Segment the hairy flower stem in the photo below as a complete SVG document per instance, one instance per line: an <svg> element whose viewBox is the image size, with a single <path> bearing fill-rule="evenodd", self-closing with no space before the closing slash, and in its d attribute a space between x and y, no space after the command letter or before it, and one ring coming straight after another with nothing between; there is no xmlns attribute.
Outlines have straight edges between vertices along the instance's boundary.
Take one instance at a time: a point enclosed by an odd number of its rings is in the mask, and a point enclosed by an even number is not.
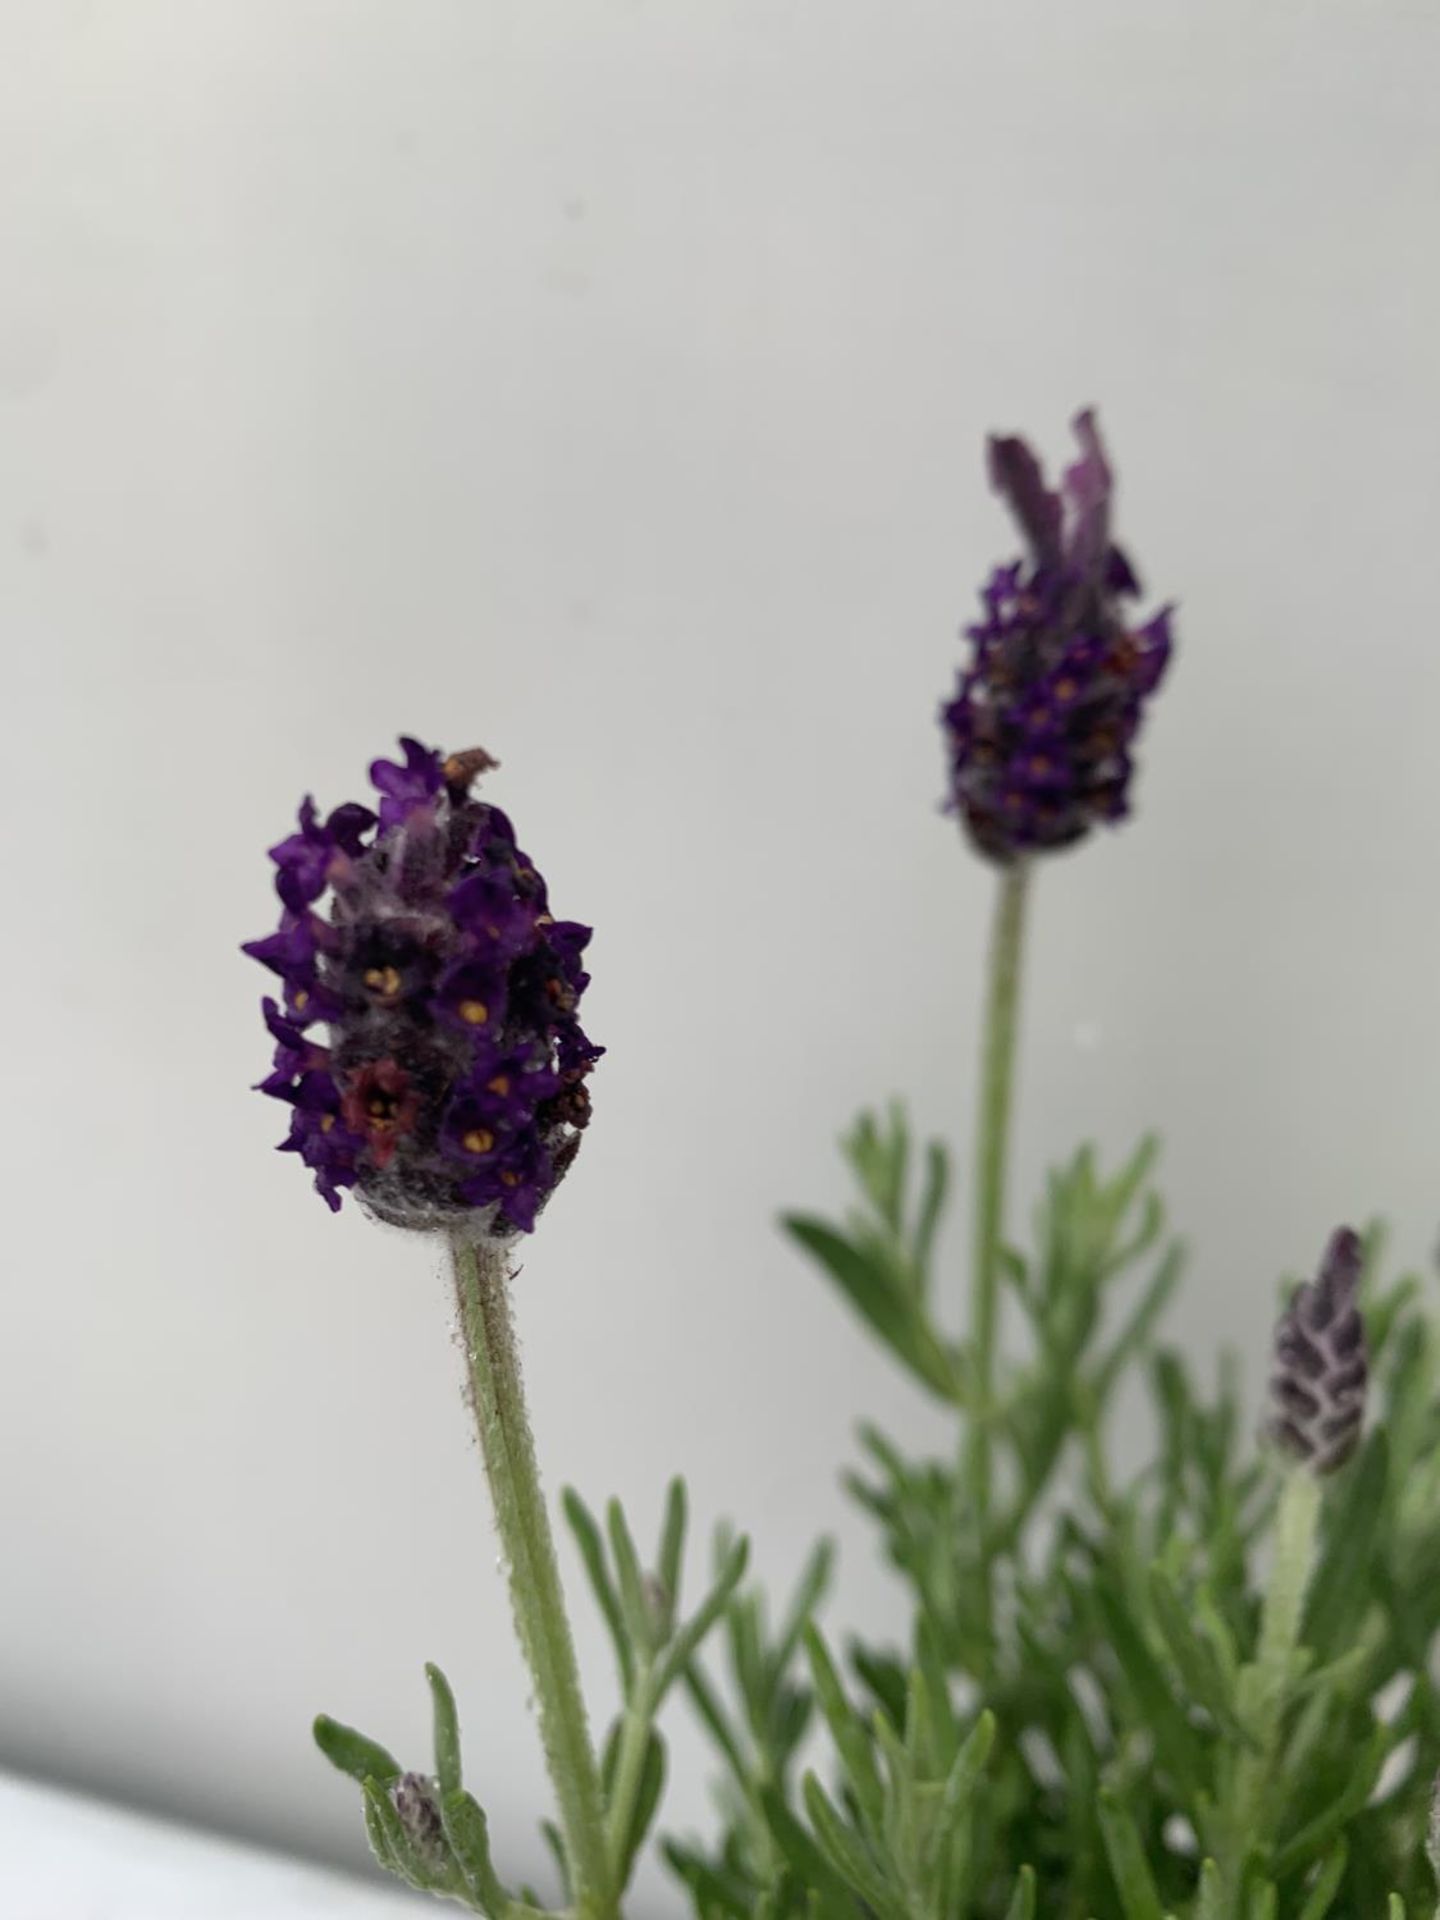
<svg viewBox="0 0 1440 1920"><path fill-rule="evenodd" d="M1302 1609L1312 1565L1321 1499L1320 1483L1312 1473L1300 1468L1287 1471L1276 1518L1276 1552L1266 1592L1257 1661L1261 1685L1260 1701L1266 1714L1275 1717L1282 1702L1289 1661L1298 1644Z"/></svg>
<svg viewBox="0 0 1440 1920"><path fill-rule="evenodd" d="M606 1837L601 1790L524 1399L509 1299L509 1261L504 1246L454 1239L451 1246L459 1318L476 1422L506 1567L518 1637L533 1680L542 1740L556 1798L577 1915L583 1920L618 1920L619 1902Z"/></svg>
<svg viewBox="0 0 1440 1920"><path fill-rule="evenodd" d="M1028 871L1023 859L1006 866L999 882L991 944L976 1139L971 1331L976 1399L967 1435L964 1482L980 1547L983 1574L984 1630L989 1632L991 1540L991 1426L995 1410L995 1368L1004 1208Z"/></svg>
<svg viewBox="0 0 1440 1920"><path fill-rule="evenodd" d="M1318 1478L1301 1466L1286 1471L1275 1523L1275 1553L1264 1599L1256 1661L1241 1674L1240 1712L1252 1743L1235 1765L1231 1814L1234 1871L1238 1880L1250 1849L1268 1844L1275 1810L1276 1763L1291 1677L1291 1664L1299 1643L1304 1602L1313 1566L1322 1493Z"/></svg>

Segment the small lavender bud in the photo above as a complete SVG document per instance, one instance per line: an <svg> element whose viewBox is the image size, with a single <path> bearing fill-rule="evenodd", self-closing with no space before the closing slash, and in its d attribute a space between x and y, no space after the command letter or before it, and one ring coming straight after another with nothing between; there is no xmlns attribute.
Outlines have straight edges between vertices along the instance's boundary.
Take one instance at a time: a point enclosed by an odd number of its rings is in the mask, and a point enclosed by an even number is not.
<svg viewBox="0 0 1440 1920"><path fill-rule="evenodd" d="M1333 1233L1315 1280L1299 1286L1276 1328L1270 1390L1269 1435L1279 1447L1320 1476L1336 1470L1352 1455L1359 1441L1364 1416L1368 1366L1363 1323L1356 1300L1363 1263L1362 1245L1354 1230L1342 1228Z"/></svg>
<svg viewBox="0 0 1440 1920"><path fill-rule="evenodd" d="M283 1150L297 1154L332 1209L351 1188L371 1213L394 1225L501 1237L528 1231L576 1152L591 1109L585 1080L601 1052L579 1026L578 1007L589 977L581 961L590 929L550 913L546 887L501 810L472 796L472 785L496 764L482 748L442 756L406 738L403 763L378 760L370 768L379 808L346 803L322 819L309 797L301 807L298 830L271 850L283 912L277 932L245 948L283 982L286 1001L261 1003L277 1052L261 1090L288 1105L292 1123Z"/></svg>
<svg viewBox="0 0 1440 1920"><path fill-rule="evenodd" d="M430 1872L438 1872L448 1863L449 1851L436 1798L434 1781L415 1772L406 1772L398 1777L390 1788L390 1800L406 1836L420 1863Z"/></svg>

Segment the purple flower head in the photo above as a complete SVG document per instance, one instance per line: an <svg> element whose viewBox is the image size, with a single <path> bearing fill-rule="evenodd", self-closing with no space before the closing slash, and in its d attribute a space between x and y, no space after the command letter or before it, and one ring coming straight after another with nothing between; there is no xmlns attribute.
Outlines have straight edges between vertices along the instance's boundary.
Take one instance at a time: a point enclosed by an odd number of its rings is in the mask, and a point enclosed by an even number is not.
<svg viewBox="0 0 1440 1920"><path fill-rule="evenodd" d="M1353 1229L1341 1228L1329 1240L1316 1280L1298 1286L1276 1329L1270 1388L1269 1436L1280 1448L1321 1475L1334 1470L1349 1458L1359 1441L1365 1408L1368 1365L1364 1326L1356 1299L1364 1262L1362 1244Z"/></svg>
<svg viewBox="0 0 1440 1920"><path fill-rule="evenodd" d="M1125 555L1110 539L1112 476L1092 411L1084 411L1073 422L1082 455L1064 474L1060 491L1051 491L1036 456L1019 437L993 437L989 446L990 482L1007 501L1029 548L1027 558L995 569L981 594L983 618L966 630L973 649L952 700L940 711L949 760L949 809L959 815L974 846L999 863L1075 844L1097 823L1127 817L1132 745L1147 701L1163 676L1172 648L1169 607L1139 625L1130 620L1123 602L1139 594L1139 583Z"/></svg>
<svg viewBox="0 0 1440 1920"><path fill-rule="evenodd" d="M507 816L471 795L476 778L496 764L481 750L442 756L406 738L403 763L377 759L370 772L381 797L378 811L346 804L322 820L308 796L301 807L298 830L271 850L282 909L278 931L244 948L284 983L284 1006L269 997L261 1004L276 1053L260 1089L291 1108L290 1132L281 1149L299 1156L332 1209L350 1187L375 1216L401 1226L509 1234L532 1231L537 1214L572 1161L590 1114L586 1078L601 1053L579 1025L578 1006L589 977L580 962L590 929L551 916L545 883L517 844Z"/></svg>

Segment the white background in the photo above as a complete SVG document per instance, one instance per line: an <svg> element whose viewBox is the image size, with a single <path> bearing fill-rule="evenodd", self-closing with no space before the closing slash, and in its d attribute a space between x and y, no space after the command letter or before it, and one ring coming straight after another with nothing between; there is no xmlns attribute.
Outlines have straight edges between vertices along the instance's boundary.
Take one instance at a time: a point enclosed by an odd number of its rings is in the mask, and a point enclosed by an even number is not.
<svg viewBox="0 0 1440 1920"><path fill-rule="evenodd" d="M6 1915L18 1920L416 1920L418 1898L373 1873L363 1885L353 1876L341 1874L0 1773L0 1886ZM436 1912L429 1902L420 1911Z"/></svg>
<svg viewBox="0 0 1440 1920"><path fill-rule="evenodd" d="M307 1746L321 1706L422 1757L427 1657L451 1670L504 1864L534 1865L543 1783L431 1254L321 1205L272 1146L284 1116L245 1090L266 1066L258 973L235 949L272 920L264 853L305 788L334 803L401 728L502 757L495 784L566 913L596 923L589 1025L606 1044L593 1135L527 1260L518 1303L547 1479L624 1495L648 1534L667 1473L684 1468L702 1521L735 1514L778 1583L823 1526L845 1541L840 1620L894 1630L898 1600L835 1484L861 1412L923 1447L945 1433L774 1233L777 1208L842 1200L832 1138L860 1104L906 1089L922 1124L967 1145L988 879L942 817L935 706L952 681L975 582L1013 543L980 466L985 430L1021 427L1059 456L1072 408L1098 401L1122 477L1121 531L1156 594L1181 601L1177 666L1143 741L1137 821L1043 874L1026 1013L1018 1191L1088 1131L1114 1152L1160 1121L1175 1218L1200 1244L1174 1330L1201 1356L1227 1336L1258 1353L1279 1271L1309 1262L1337 1218L1384 1210L1406 1259L1428 1261L1439 1211L1440 893L1436 805L1440 18L1430 6L991 0L412 0L14 0L0 8L0 618L5 650L4 1304L0 1354L0 1761L323 1855L360 1859L358 1807ZM676 1827L705 1817L704 1766L677 1713ZM613 1697L601 1632L583 1609L578 1630L597 1712ZM955 1299L964 1232L946 1241Z"/></svg>

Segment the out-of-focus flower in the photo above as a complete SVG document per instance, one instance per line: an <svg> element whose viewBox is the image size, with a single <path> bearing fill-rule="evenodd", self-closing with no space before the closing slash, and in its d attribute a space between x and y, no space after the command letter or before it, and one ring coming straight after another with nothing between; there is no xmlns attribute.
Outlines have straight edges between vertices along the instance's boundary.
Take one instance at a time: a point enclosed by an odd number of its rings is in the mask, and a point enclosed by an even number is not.
<svg viewBox="0 0 1440 1920"><path fill-rule="evenodd" d="M1057 850L1080 841L1097 822L1116 822L1128 814L1131 750L1147 701L1164 674L1172 649L1171 610L1164 607L1141 625L1129 619L1127 605L1141 590L1129 561L1110 536L1112 477L1092 411L1083 412L1073 422L1082 457L1065 472L1059 492L1047 489L1041 465L1019 437L993 437L989 444L990 481L1007 500L1027 542L1028 558L996 568L982 592L984 618L966 629L974 651L941 715L949 759L949 809L958 814L973 844L986 857L1004 864L1030 853Z"/></svg>
<svg viewBox="0 0 1440 1920"><path fill-rule="evenodd" d="M1276 1328L1270 1388L1269 1435L1285 1452L1320 1475L1334 1470L1348 1459L1359 1443L1365 1408L1368 1366L1364 1327L1356 1299L1364 1261L1361 1243L1355 1231L1343 1227L1335 1232L1327 1247L1316 1279L1299 1286Z"/></svg>

